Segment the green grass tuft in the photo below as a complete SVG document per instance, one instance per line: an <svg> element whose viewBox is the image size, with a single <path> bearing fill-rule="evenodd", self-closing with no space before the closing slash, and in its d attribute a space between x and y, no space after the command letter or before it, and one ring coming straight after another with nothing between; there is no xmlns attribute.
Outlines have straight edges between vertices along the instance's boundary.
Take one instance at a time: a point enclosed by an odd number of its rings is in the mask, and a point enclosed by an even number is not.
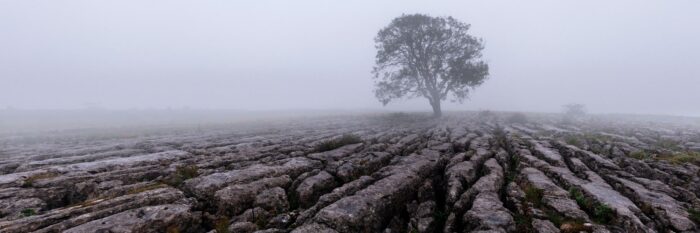
<svg viewBox="0 0 700 233"><path fill-rule="evenodd" d="M583 146L583 142L576 136L572 135L568 135L564 137L564 139L565 143L571 145L578 147L582 147Z"/></svg>
<svg viewBox="0 0 700 233"><path fill-rule="evenodd" d="M640 160L648 159L652 157L649 154L642 150L637 150L639 151L634 151L628 154L629 157L634 158Z"/></svg>
<svg viewBox="0 0 700 233"><path fill-rule="evenodd" d="M534 185L528 184L523 187L523 190L525 194L525 198L528 202L532 203L534 207L540 208L542 205L542 201L544 194L543 190L538 189L533 186Z"/></svg>
<svg viewBox="0 0 700 233"><path fill-rule="evenodd" d="M585 207L589 207L587 199L585 197L581 191L575 188L571 188L573 189L570 189L570 196L576 201L579 206Z"/></svg>
<svg viewBox="0 0 700 233"><path fill-rule="evenodd" d="M609 224L614 219L615 215L614 210L608 206L604 204L600 203L596 203L586 198L584 194L579 190L573 187L570 191L570 195L577 203L580 206L585 210L588 210L594 222L605 224Z"/></svg>
<svg viewBox="0 0 700 233"><path fill-rule="evenodd" d="M690 163L700 164L700 153L698 152L691 151L687 152L680 152L669 155L661 155L657 157L660 160L664 160L669 162L673 164L677 164Z"/></svg>
<svg viewBox="0 0 700 233"><path fill-rule="evenodd" d="M690 209L689 211L688 209L689 217L689 218L699 224L700 224L700 210L694 209Z"/></svg>
<svg viewBox="0 0 700 233"><path fill-rule="evenodd" d="M36 215L36 213L34 209L28 208L27 209L23 209L21 212L21 216L23 217L27 217L31 216Z"/></svg>
<svg viewBox="0 0 700 233"><path fill-rule="evenodd" d="M593 217L596 222L608 224L609 223L614 219L614 211L608 206L604 204L599 204L594 207Z"/></svg>

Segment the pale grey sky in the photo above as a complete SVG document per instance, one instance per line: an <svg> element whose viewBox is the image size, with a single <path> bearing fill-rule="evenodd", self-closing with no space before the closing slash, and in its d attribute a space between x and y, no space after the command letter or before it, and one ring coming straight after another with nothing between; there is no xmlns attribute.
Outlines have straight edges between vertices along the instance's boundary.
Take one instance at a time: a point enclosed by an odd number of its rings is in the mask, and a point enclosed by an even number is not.
<svg viewBox="0 0 700 233"><path fill-rule="evenodd" d="M55 1L3 0L0 4L0 107L31 108L82 108L88 102L112 109L181 107L259 110L300 109L382 109L381 104L374 98L371 74L375 53L373 38L378 30L403 13L424 13L436 16L452 16L472 25L472 34L484 39L486 47L484 54L491 67L491 78L473 93L470 100L462 104L446 104L446 110L560 111L562 104L574 102L586 104L592 113L644 113L700 116L700 0L655 1L626 0L622 1L404 1L175 1L171 0L145 1ZM398 110L431 110L425 99L391 102L385 109Z"/></svg>

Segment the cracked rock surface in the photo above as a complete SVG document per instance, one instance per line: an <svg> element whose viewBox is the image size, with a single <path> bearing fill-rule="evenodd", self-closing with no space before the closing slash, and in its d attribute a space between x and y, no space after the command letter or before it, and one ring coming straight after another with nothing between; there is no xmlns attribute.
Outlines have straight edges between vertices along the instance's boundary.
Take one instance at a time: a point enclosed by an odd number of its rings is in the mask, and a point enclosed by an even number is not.
<svg viewBox="0 0 700 233"><path fill-rule="evenodd" d="M638 123L616 119L563 122L556 116L529 116L527 121L509 122L506 113L450 113L439 119L415 114L367 115L310 118L251 125L237 125L201 130L162 130L146 134L122 135L103 133L99 137L71 132L57 132L47 135L0 136L0 232L326 232L330 233L375 232L700 232L700 128L669 123Z"/></svg>

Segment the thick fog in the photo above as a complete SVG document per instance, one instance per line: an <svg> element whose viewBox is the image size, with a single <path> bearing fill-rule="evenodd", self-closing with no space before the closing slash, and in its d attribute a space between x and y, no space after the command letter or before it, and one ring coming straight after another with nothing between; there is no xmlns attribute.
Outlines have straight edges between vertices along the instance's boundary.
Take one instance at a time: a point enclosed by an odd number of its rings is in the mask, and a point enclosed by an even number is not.
<svg viewBox="0 0 700 233"><path fill-rule="evenodd" d="M700 116L700 26L700 2L690 0L662 1L398 1L53 1L0 0L0 108L21 109L79 109L89 107L112 109L162 109L169 108L254 110L431 110L425 98L393 102L384 108L374 96L371 71L376 53L373 40L379 30L402 13L423 13L435 16L451 16L472 25L470 32L485 41L484 57L490 66L490 78L463 104L445 103L444 110L483 110L557 112L567 103L583 103L592 113L631 113Z"/></svg>

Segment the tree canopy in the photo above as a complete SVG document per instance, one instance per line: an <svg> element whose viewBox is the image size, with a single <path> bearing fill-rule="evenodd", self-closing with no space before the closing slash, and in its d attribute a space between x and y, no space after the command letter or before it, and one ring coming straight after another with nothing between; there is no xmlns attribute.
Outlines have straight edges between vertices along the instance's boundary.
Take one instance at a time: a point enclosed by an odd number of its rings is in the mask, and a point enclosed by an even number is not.
<svg viewBox="0 0 700 233"><path fill-rule="evenodd" d="M376 86L375 95L384 105L395 99L406 97L423 97L427 98L436 116L441 116L441 101L446 99L451 93L454 101L461 102L468 97L470 89L482 84L489 74L488 64L481 59L483 47L482 40L467 34L470 26L451 17L433 17L421 14L411 14L397 17L386 27L380 30L375 39L375 43L377 51L375 65L373 71Z"/></svg>

